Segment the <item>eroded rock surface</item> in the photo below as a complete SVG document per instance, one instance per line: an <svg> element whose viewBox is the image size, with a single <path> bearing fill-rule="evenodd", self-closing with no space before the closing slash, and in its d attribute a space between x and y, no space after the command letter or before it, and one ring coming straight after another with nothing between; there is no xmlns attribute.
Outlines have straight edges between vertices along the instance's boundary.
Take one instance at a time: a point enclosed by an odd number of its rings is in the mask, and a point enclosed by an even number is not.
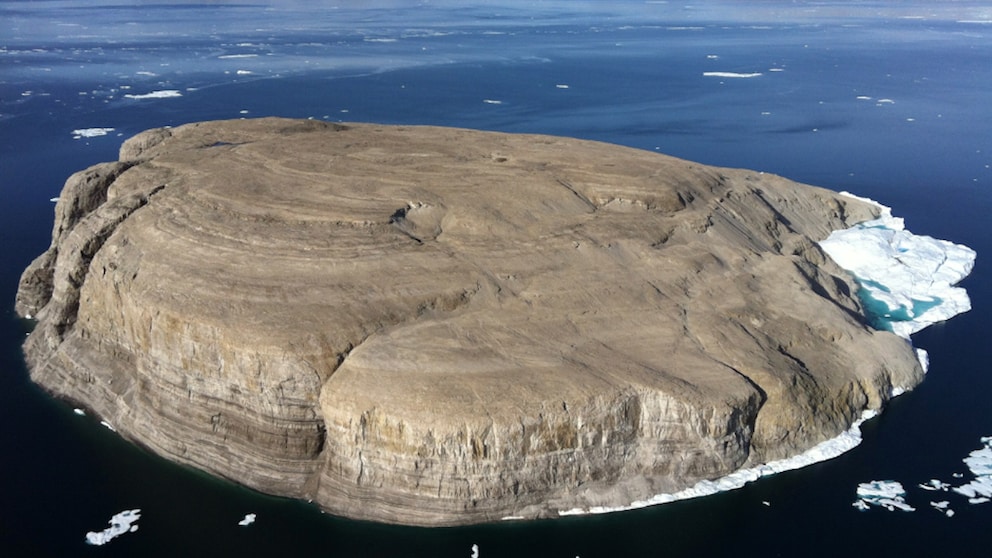
<svg viewBox="0 0 992 558"><path fill-rule="evenodd" d="M893 386L913 387L923 374L907 342L866 326L852 282L815 244L831 231L874 217L872 207L825 190L750 171L715 168L632 149L572 139L427 127L397 127L266 119L203 123L145 132L123 144L119 162L98 165L70 177L57 205L52 246L24 272L16 309L39 320L24 349L34 380L56 394L85 404L114 425L121 434L159 453L269 493L312 499L333 514L384 521L436 525L552 515L559 509L622 504L802 451L845 430L866 409L882 406Z"/></svg>

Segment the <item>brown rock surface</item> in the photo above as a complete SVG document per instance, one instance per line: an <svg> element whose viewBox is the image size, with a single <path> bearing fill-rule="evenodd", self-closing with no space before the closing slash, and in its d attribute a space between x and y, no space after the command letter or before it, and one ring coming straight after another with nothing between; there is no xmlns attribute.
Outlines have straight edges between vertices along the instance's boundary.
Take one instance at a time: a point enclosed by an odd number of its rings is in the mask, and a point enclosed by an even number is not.
<svg viewBox="0 0 992 558"><path fill-rule="evenodd" d="M57 207L52 247L25 271L17 299L17 311L39 320L24 349L35 380L57 395L83 403L113 424L121 434L163 455L274 494L311 499L335 514L391 522L438 525L551 515L558 509L621 504L727 474L741 467L796 454L845 430L867 408L880 408L894 385L913 387L923 374L907 342L866 326L851 282L815 245L832 231L872 217L872 207L825 190L750 171L715 168L628 148L572 139L427 127L401 127L264 119L204 123L147 131L124 143L119 162L98 165L69 178Z"/></svg>

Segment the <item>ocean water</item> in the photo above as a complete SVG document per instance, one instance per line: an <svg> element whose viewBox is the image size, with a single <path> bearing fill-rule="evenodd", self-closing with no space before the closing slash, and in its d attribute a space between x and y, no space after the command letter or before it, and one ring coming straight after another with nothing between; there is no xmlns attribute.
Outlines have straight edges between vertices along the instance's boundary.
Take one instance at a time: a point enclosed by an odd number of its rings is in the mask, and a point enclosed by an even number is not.
<svg viewBox="0 0 992 558"><path fill-rule="evenodd" d="M962 460L992 434L992 346L986 339L992 317L992 287L984 256L992 253L988 214L992 214L992 13L987 2L792 2L392 1L99 2L0 1L0 295L0 553L5 556L270 556L306 552L314 556L409 556L438 557L497 556L832 556L851 552L890 556L987 556L992 545L992 504L971 504L957 494L934 494L916 486L934 479L961 485L972 477ZM769 477L731 492L634 511L547 521L433 529L378 525L330 517L306 503L267 497L149 455L30 383L19 351L27 326L11 310L19 272L49 244L55 198L69 173L114 158L123 139L146 128L203 120L271 115L346 121L441 125L574 136L654 150L714 165L751 168L879 200L916 232L965 244L979 252L975 270L964 282L974 310L914 335L914 344L930 351L931 369L923 385L893 401L880 416L863 424L863 444L834 460ZM854 509L858 485L876 480L898 480L915 512ZM114 513L140 508L139 529L98 547L86 545L86 532L103 530ZM933 500L949 500L952 518L928 505ZM254 524L237 525L247 512L258 514Z"/></svg>

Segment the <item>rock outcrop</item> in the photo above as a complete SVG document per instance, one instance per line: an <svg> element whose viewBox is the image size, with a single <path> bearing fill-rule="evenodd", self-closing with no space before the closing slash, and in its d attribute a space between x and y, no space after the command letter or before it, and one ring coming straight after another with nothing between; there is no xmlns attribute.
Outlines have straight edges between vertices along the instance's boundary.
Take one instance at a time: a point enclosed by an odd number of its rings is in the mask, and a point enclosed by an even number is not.
<svg viewBox="0 0 992 558"><path fill-rule="evenodd" d="M572 139L427 127L400 127L263 119L201 123L144 132L122 145L119 162L98 165L70 177L57 204L52 246L25 271L17 297L17 311L38 321L24 348L33 379L55 394L87 405L127 437L170 459L198 467L268 493L310 499L334 514L388 522L437 525L553 515L561 509L625 503L727 474L739 468L796 454L847 429L863 410L882 407L893 387L912 387L923 373L906 341L867 326L851 280L815 244L832 231L875 216L871 205L771 175L702 165L628 148Z"/></svg>

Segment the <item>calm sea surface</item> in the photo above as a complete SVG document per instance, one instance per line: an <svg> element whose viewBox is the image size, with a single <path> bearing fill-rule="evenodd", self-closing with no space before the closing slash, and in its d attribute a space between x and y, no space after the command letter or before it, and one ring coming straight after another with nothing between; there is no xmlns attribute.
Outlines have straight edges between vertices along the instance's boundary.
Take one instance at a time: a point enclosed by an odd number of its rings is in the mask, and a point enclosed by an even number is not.
<svg viewBox="0 0 992 558"><path fill-rule="evenodd" d="M0 554L7 556L384 556L469 557L476 543L481 556L836 556L843 554L926 556L988 556L992 545L992 504L970 505L962 496L924 492L916 484L968 472L961 460L992 432L992 342L992 286L986 258L992 251L992 62L992 11L987 2L547 2L259 2L0 2L0 437ZM658 151L715 165L751 168L876 199L893 207L912 231L967 244L980 254L974 272L965 282L975 309L913 338L932 355L927 380L864 426L864 444L839 458L712 497L612 515L446 529L407 528L355 522L325 515L305 503L266 497L151 456L31 385L19 351L26 328L11 311L19 273L49 243L55 198L68 174L114 158L123 139L147 128L202 120L270 115L348 121L441 125L574 136ZM851 506L858 483L883 479L902 481L916 512L858 511ZM104 529L111 514L141 507L140 529L99 548L85 545L85 532ZM957 514L947 518L928 503L946 498ZM109 128L105 135L75 138L74 130ZM236 524L249 511L259 518L248 528Z"/></svg>

